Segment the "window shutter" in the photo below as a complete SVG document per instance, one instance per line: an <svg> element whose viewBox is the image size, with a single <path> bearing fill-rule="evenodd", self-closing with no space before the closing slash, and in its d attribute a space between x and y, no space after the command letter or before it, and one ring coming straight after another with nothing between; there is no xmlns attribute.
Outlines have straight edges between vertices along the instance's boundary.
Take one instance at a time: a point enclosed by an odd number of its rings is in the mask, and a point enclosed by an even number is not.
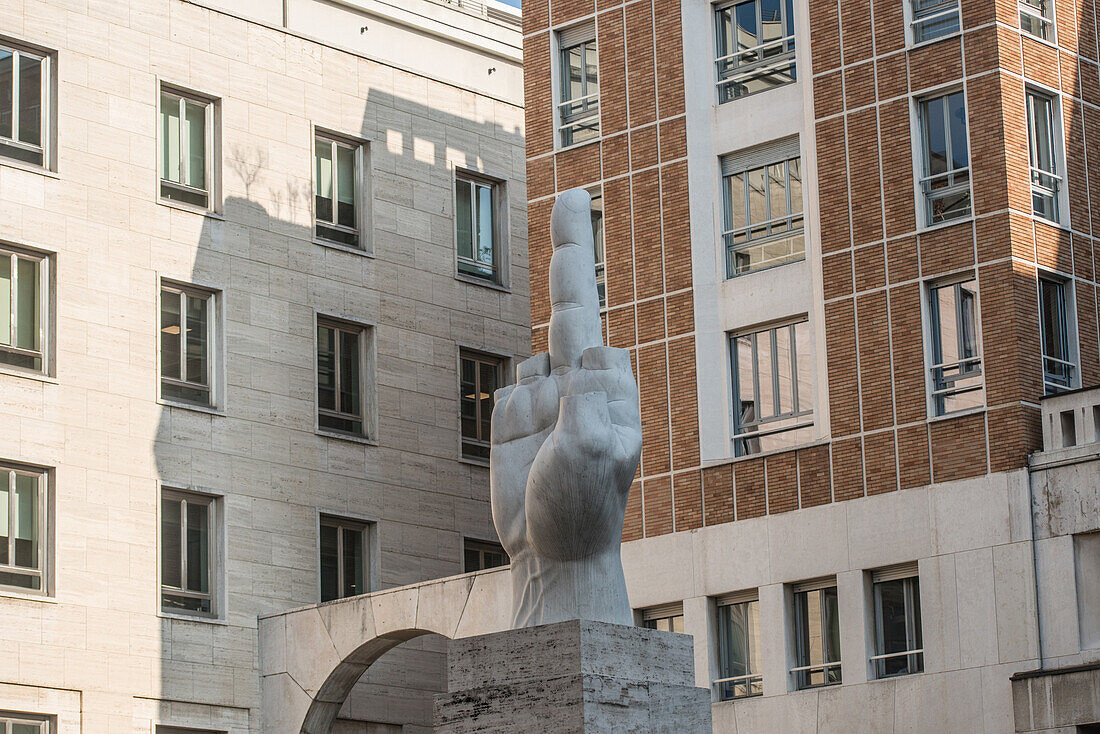
<svg viewBox="0 0 1100 734"><path fill-rule="evenodd" d="M836 577L826 577L799 582L792 585L792 592L797 593L832 588L837 586Z"/></svg>
<svg viewBox="0 0 1100 734"><path fill-rule="evenodd" d="M721 157L721 171L723 176L727 176L761 167L769 164L776 163L800 156L800 144L798 136L793 136L782 140L767 143L725 155Z"/></svg>
<svg viewBox="0 0 1100 734"><path fill-rule="evenodd" d="M649 620L660 619L683 615L683 606L682 602L675 602L648 608L641 610L642 619L647 621Z"/></svg>
<svg viewBox="0 0 1100 734"><path fill-rule="evenodd" d="M758 601L758 589L750 589L731 593L715 597L715 603L719 606L755 601Z"/></svg>
<svg viewBox="0 0 1100 734"><path fill-rule="evenodd" d="M872 571L872 582L877 583L913 577L918 577L918 566L916 562L911 562L885 567Z"/></svg>
<svg viewBox="0 0 1100 734"><path fill-rule="evenodd" d="M559 48L566 49L588 41L594 41L596 37L595 20L591 20L560 30L558 34Z"/></svg>

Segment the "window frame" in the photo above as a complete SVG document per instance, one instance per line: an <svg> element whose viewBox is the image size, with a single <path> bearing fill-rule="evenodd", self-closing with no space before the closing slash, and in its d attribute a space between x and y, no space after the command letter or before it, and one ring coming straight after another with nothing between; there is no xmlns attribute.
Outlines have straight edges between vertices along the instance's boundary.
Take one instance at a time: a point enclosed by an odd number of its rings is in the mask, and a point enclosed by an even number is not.
<svg viewBox="0 0 1100 734"><path fill-rule="evenodd" d="M361 534L362 544L362 568L363 590L358 595L370 593L376 589L375 581L377 574L374 567L375 550L374 540L376 521L333 514L323 511L318 513L318 598L320 603L348 598L355 595L343 595L343 581L345 568L343 551L344 537L343 531L357 532ZM339 595L329 600L324 599L323 569L321 565L321 530L325 527L337 528L337 584L340 591Z"/></svg>
<svg viewBox="0 0 1100 734"><path fill-rule="evenodd" d="M509 265L508 250L510 246L506 181L480 172L456 167L453 175L454 235L455 278L464 282L502 289L508 289L507 269ZM476 251L477 211L476 186L490 188L492 205L493 262L491 266L477 260L461 256L459 250L460 239L458 213L459 201L458 192L460 181L471 185L471 252ZM488 276L461 270L464 262L473 268L491 267L492 273Z"/></svg>
<svg viewBox="0 0 1100 734"><path fill-rule="evenodd" d="M490 436L485 437L469 438L464 434L462 425L463 421L461 406L463 398L462 383L462 362L467 359L475 362L475 388L480 396L481 364L493 363L496 369L497 385L494 392L506 386L508 358L499 354L460 345L458 352L458 398L459 402L458 419L458 430L460 447L459 456L462 461L488 467L489 460L467 453L466 447L468 443L473 446L491 449L491 424L490 428ZM478 427L478 433L481 434L481 399L476 401L475 423ZM493 406L495 409L495 397Z"/></svg>
<svg viewBox="0 0 1100 734"><path fill-rule="evenodd" d="M940 5L944 7L927 12L919 12L913 5L914 0L905 0L904 7L907 47L912 48L955 37L961 34L962 30L961 3L957 0L940 0ZM918 26L943 18L947 18L952 15L956 16L955 28L930 38L918 36Z"/></svg>
<svg viewBox="0 0 1100 734"><path fill-rule="evenodd" d="M871 598L873 622L873 648L874 654L868 657L873 679L884 679L916 674L924 672L923 620L919 591L920 587L918 570L910 567L894 572L886 569L872 573L871 584ZM906 650L898 653L884 653L885 644L881 592L881 584L893 583L902 582L906 632ZM905 672L885 673L885 661L906 656L907 663Z"/></svg>
<svg viewBox="0 0 1100 734"><path fill-rule="evenodd" d="M598 141L602 136L602 112L600 102L599 42L594 18L554 31L553 36L553 46L554 62L552 66L555 75L554 96L555 147L561 150ZM590 44L596 55L596 92L585 94L575 99L567 95L568 80L566 54L575 47L584 47L582 54L587 64L587 52ZM585 34L585 40L563 45L562 34L578 31L589 25L593 26L591 34ZM584 129L584 124L594 120L594 136L578 141L574 140L576 129ZM584 101L581 112L566 114L565 106ZM585 91L588 87L587 74L582 74L582 85Z"/></svg>
<svg viewBox="0 0 1100 734"><path fill-rule="evenodd" d="M1037 275L1037 288L1040 335L1040 349L1044 390L1044 395L1052 395L1076 389L1080 386L1079 347L1075 302L1076 291L1073 279L1040 269ZM1043 282L1055 285L1061 289L1060 315L1062 340L1065 345L1065 355L1062 357L1046 355L1046 326L1044 314ZM1061 384L1051 377L1052 373L1047 371L1047 360L1053 360L1064 365L1068 370L1068 379Z"/></svg>
<svg viewBox="0 0 1100 734"><path fill-rule="evenodd" d="M656 630L681 634L685 634L685 617L682 601L638 610L637 614L641 627Z"/></svg>
<svg viewBox="0 0 1100 734"><path fill-rule="evenodd" d="M508 566L511 561L510 556L499 541L463 536L463 550L462 563L463 573L471 573L491 570ZM504 559L504 563L497 566L485 566L484 557L486 552L500 553ZM480 568L474 569L469 568L466 559L466 554L472 551L478 552L480 562Z"/></svg>
<svg viewBox="0 0 1100 734"><path fill-rule="evenodd" d="M19 246L0 240L0 257L10 257L13 266L19 258L38 262L38 299L39 321L38 326L39 350L28 350L12 345L0 345L0 352L41 359L41 370L13 364L0 360L0 373L37 378L51 378L56 374L54 341L56 297L54 286L55 254L48 252ZM9 338L14 336L17 316L17 300L14 296L18 276L17 267L12 267L10 276L12 285L10 307Z"/></svg>
<svg viewBox="0 0 1100 734"><path fill-rule="evenodd" d="M723 162L729 156L723 156L719 158L720 188L722 200L720 226L724 265L724 278L727 280L806 260L806 240L807 236L804 169L799 148L799 155L793 157L778 155L779 160L750 168L739 168L728 173L723 172ZM748 184L748 176L754 172L762 170L766 182L770 180L770 168L782 164L784 172L784 214L776 217L772 207L770 184L765 186L765 204L770 218L760 223L748 222L751 209L751 188ZM783 241L793 241L800 238L802 245L801 252L791 252L785 255L739 271L734 267L734 260L737 253ZM732 226L734 216L732 190L733 177L742 177L742 213L745 223L739 227ZM802 206L798 211L794 211L791 189L791 162L798 160ZM769 231L761 236L753 238L753 230L764 227ZM778 223L786 223L786 228L774 232L770 231ZM738 234L745 234L745 239L739 243L734 241Z"/></svg>
<svg viewBox="0 0 1100 734"><path fill-rule="evenodd" d="M1021 32L1040 41L1053 45L1057 45L1056 0L1040 0L1040 3L1049 3L1049 15L1041 8L1035 8L1029 0L1018 0L1019 21ZM1024 16L1026 16L1038 24L1043 34L1037 34L1025 28Z"/></svg>
<svg viewBox="0 0 1100 734"><path fill-rule="evenodd" d="M763 9L761 0L730 0L711 5L712 25L714 33L714 53L715 92L718 106L723 104L797 83L797 31L794 27L796 16L792 0L781 0L780 9L783 34L779 39L763 41ZM722 29L721 13L751 2L755 5L757 32L756 37L757 45L747 49L728 50L722 55L725 38ZM792 70L791 79L775 85L754 91L731 94L725 90L729 87L735 88L738 84L778 72L785 67ZM754 54L759 58L755 61L736 65L723 69L724 64L745 54ZM765 56L766 52L777 46L781 52L772 56Z"/></svg>
<svg viewBox="0 0 1100 734"><path fill-rule="evenodd" d="M743 663L747 673L738 675L718 678L711 681L711 689L716 701L728 701L763 696L764 667L761 650L761 669L758 673L752 670L752 652L749 646L749 660ZM715 618L715 645L713 649L716 672L720 677L730 670L723 670L723 661L722 608L730 606L756 604L755 622L757 626L756 635L759 640L762 636L760 629L760 610L758 590L754 589L713 599ZM726 696L722 687L725 683L733 687L744 686L745 693Z"/></svg>
<svg viewBox="0 0 1100 734"><path fill-rule="evenodd" d="M200 620L221 620L225 617L223 584L225 563L222 533L223 496L204 490L199 490L171 485L162 485L159 492L157 516L158 522L157 563L158 573L158 616L164 617ZM207 571L209 592L204 593L183 588L179 589L165 585L163 555L165 542L163 508L166 499L185 503L190 501L207 506L208 534L207 556L210 565ZM209 599L210 612L165 607L165 594L186 598ZM186 540L187 532L186 505L181 507L180 535L181 553L180 564L181 586L185 586L187 577Z"/></svg>
<svg viewBox="0 0 1100 734"><path fill-rule="evenodd" d="M1061 94L1030 82L1025 85L1025 124L1028 135L1028 150L1033 216L1060 227L1067 228L1069 211L1066 201L1065 158L1063 144ZM1042 99L1049 103L1050 114L1049 131L1046 142L1050 147L1049 153L1052 171L1048 171L1037 165L1037 134L1034 99ZM1050 202L1051 216L1041 213L1036 206L1036 198L1041 196ZM1049 185L1044 185L1044 179L1048 180Z"/></svg>
<svg viewBox="0 0 1100 734"><path fill-rule="evenodd" d="M224 346L221 339L223 331L221 323L223 292L213 288L162 278L159 283L158 298L157 347L158 403L176 407L203 411L220 412L224 403L221 369ZM208 402L203 403L165 395L164 390L165 382L189 389L203 389L195 383L191 383L184 379L166 378L163 374L163 354L164 336L162 323L163 301L165 291L180 295L181 300L180 319L180 366L182 375L186 362L186 313L184 297L206 298L207 304L207 360L206 371Z"/></svg>
<svg viewBox="0 0 1100 734"><path fill-rule="evenodd" d="M376 442L376 402L374 394L375 378L375 323L359 321L328 312L315 312L313 336L313 345L315 408L314 414L315 432L324 436L373 444ZM319 330L323 326L347 332L357 332L359 336L360 421L362 426L361 433L347 432L321 425L320 387ZM337 373L335 391L339 397L339 345L337 340L334 362ZM347 419L355 417L337 410L323 409L334 418Z"/></svg>
<svg viewBox="0 0 1100 734"><path fill-rule="evenodd" d="M359 254L372 254L372 188L370 140L344 135L319 126L312 126L311 168L311 189L310 209L312 221L312 238L314 243L322 246L331 247ZM355 169L353 178L355 187L354 201L355 205L356 226L352 228L318 219L317 210L317 161L316 146L319 141L330 142L334 162L337 145L353 149ZM327 238L318 231L318 222L337 231L356 235L358 245L353 245ZM334 196L338 195L335 170L333 176ZM338 218L336 210L336 199L334 198L334 219Z"/></svg>
<svg viewBox="0 0 1100 734"><path fill-rule="evenodd" d="M831 590L837 601L838 612L835 617L837 642L840 638L839 601L838 587L835 577L812 582L803 582L792 587L791 594L795 666L790 668L790 673L794 679L796 690L802 690L827 687L842 684L842 655L843 645L836 651L830 650L828 645L829 635L825 633L827 622L825 604L820 605L818 622L821 632L822 663L814 663L809 659L810 653L805 631L810 621L808 617L807 595L817 592L825 593ZM811 683L811 674L821 672L824 683ZM830 670L835 670L835 680L830 680ZM830 658L835 652L835 660Z"/></svg>
<svg viewBox="0 0 1100 734"><path fill-rule="evenodd" d="M13 724L23 725L38 726L40 734L53 734L56 730L56 715L8 710L0 710L0 734L10 734Z"/></svg>
<svg viewBox="0 0 1100 734"><path fill-rule="evenodd" d="M48 468L0 460L0 474L7 473L8 508L8 564L0 565L0 573L39 579L39 589L0 583L0 595L13 596L49 597L53 595L52 585L53 581L52 564L54 555L53 484L53 470ZM11 527L14 516L15 478L16 474L38 478L36 503L37 519L36 528L38 551L36 555L37 569L14 565L14 544L16 539Z"/></svg>
<svg viewBox="0 0 1100 734"><path fill-rule="evenodd" d="M983 338L981 316L980 284L976 272L966 272L943 278L924 282L922 289L922 315L924 326L925 356L925 375L928 399L928 415L934 418L952 417L984 409L986 404ZM935 356L938 352L942 354L942 344L936 344L940 326L936 317L939 305L933 306L933 298L938 289L951 287L958 288L965 283L973 283L975 296L974 315L974 338L976 346L976 356L951 362L937 363ZM938 387L935 370L949 368L965 363L977 363L976 372L973 368L967 373L960 373L952 382L978 377L981 384L953 391L946 387ZM976 392L981 394L981 404L948 411L938 401L949 396L966 394ZM960 317L957 297L956 300L956 323L958 326ZM956 340L962 339L961 331L956 329Z"/></svg>
<svg viewBox="0 0 1100 734"><path fill-rule="evenodd" d="M0 36L0 50L12 53L13 84L12 95L12 138L0 138L0 164L41 172L55 173L57 168L57 80L57 51L25 43L7 36ZM37 146L17 140L18 136L18 96L19 80L17 55L34 57L40 61L40 125L39 132L41 144ZM5 152L5 148L42 154L42 164L23 160Z"/></svg>
<svg viewBox="0 0 1100 734"><path fill-rule="evenodd" d="M162 205L203 214L217 214L220 210L220 124L220 100L216 97L163 81L158 78L156 111L157 115L156 135L157 185L156 201ZM204 160L206 189L201 189L165 178L163 127L161 120L161 103L164 96L174 97L179 101L181 125L186 102L203 106L205 110L205 143ZM205 206L164 196L165 186L186 193L206 195ZM180 159L181 173L189 163L188 149L190 144L180 130Z"/></svg>
<svg viewBox="0 0 1100 734"><path fill-rule="evenodd" d="M965 83L925 91L912 97L911 118L911 130L913 138L914 178L918 232L947 226L971 220L974 214L971 138L969 127L969 108ZM931 165L931 155L928 143L927 103L943 98L947 98L957 93L961 94L964 108L967 166L935 174L930 173ZM965 186L967 205L966 212L935 222L934 205L935 201L960 193L965 189L958 179L965 175ZM944 110L944 121L945 143L948 147L947 157L953 163L953 142L950 133L950 107L945 103ZM937 189L931 188L934 180L947 178L948 186Z"/></svg>

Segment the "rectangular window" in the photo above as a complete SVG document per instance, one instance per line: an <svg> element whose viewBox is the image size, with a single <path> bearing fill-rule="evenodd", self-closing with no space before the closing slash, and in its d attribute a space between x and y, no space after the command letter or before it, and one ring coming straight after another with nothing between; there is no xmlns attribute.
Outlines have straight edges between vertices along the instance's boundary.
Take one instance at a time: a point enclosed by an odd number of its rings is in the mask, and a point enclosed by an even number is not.
<svg viewBox="0 0 1100 734"><path fill-rule="evenodd" d="M497 283L501 282L501 263L499 242L501 233L497 218L500 202L500 184L495 182L460 174L456 178L456 215L458 258L458 273Z"/></svg>
<svg viewBox="0 0 1100 734"><path fill-rule="evenodd" d="M1036 215L1054 222L1059 222L1058 198L1062 182L1060 173L1061 165L1057 142L1057 104L1051 96L1032 89L1027 89L1027 117L1029 140L1031 183L1033 210Z"/></svg>
<svg viewBox="0 0 1100 734"><path fill-rule="evenodd" d="M359 325L319 317L317 327L318 426L322 430L363 437L367 436L365 417L364 385L367 330Z"/></svg>
<svg viewBox="0 0 1100 734"><path fill-rule="evenodd" d="M225 734L225 731L218 731L202 729L186 728L182 728L178 727L157 725L155 730L156 734Z"/></svg>
<svg viewBox="0 0 1100 734"><path fill-rule="evenodd" d="M931 324L931 377L934 414L941 415L980 406L985 402L978 328L978 298L976 281L968 280L930 287L929 313Z"/></svg>
<svg viewBox="0 0 1100 734"><path fill-rule="evenodd" d="M723 237L726 253L726 276L730 277L804 258L805 240L801 167L797 138L771 149L739 155L724 156L722 160L724 214ZM776 157L762 163L771 151Z"/></svg>
<svg viewBox="0 0 1100 734"><path fill-rule="evenodd" d="M214 537L216 501L212 496L166 489L162 492L161 509L161 607L163 612L190 614L205 616L216 616L213 581L216 577Z"/></svg>
<svg viewBox="0 0 1100 734"><path fill-rule="evenodd" d="M924 663L921 623L919 581L916 575L899 578L876 574L873 586L873 597L875 621L875 655L871 658L878 678L922 672Z"/></svg>
<svg viewBox="0 0 1100 734"><path fill-rule="evenodd" d="M719 104L794 82L796 77L794 14L792 0L749 0L716 5L715 10L717 86Z"/></svg>
<svg viewBox="0 0 1100 734"><path fill-rule="evenodd" d="M47 149L52 131L51 113L49 106L51 83L51 58L43 53L17 48L0 42L0 155L35 166L48 167L50 163Z"/></svg>
<svg viewBox="0 0 1100 734"><path fill-rule="evenodd" d="M1072 389L1076 379L1076 366L1071 348L1071 329L1067 304L1067 292L1068 284L1064 281L1040 276L1039 281L1039 304L1043 365L1044 389L1048 395Z"/></svg>
<svg viewBox="0 0 1100 734"><path fill-rule="evenodd" d="M600 131L598 64L595 25L590 22L558 32L558 40L560 57L561 99L559 107L559 134L561 147L566 147L599 137Z"/></svg>
<svg viewBox="0 0 1100 734"><path fill-rule="evenodd" d="M5 711L0 711L0 734L51 734L51 721L53 717L49 717L39 714Z"/></svg>
<svg viewBox="0 0 1100 734"><path fill-rule="evenodd" d="M491 432L491 419L494 406L494 393L502 384L502 359L495 357L464 351L460 355L460 403L462 454L464 458L485 461L489 461Z"/></svg>
<svg viewBox="0 0 1100 734"><path fill-rule="evenodd" d="M642 618L642 626L646 628L668 632L684 633L684 617L682 603L675 603L643 610L641 614Z"/></svg>
<svg viewBox="0 0 1100 734"><path fill-rule="evenodd" d="M734 383L735 433L734 437L735 455L740 456L793 446L812 440L813 410L812 359L809 326L807 320L759 331L734 335L730 340Z"/></svg>
<svg viewBox="0 0 1100 734"><path fill-rule="evenodd" d="M1074 535L1075 576L1079 629L1080 649L1085 650L1100 648L1100 532Z"/></svg>
<svg viewBox="0 0 1100 734"><path fill-rule="evenodd" d="M214 391L214 367L213 350L216 343L216 297L214 293L189 286L161 284L161 301L160 345L161 353L161 398L210 407L215 406Z"/></svg>
<svg viewBox="0 0 1100 734"><path fill-rule="evenodd" d="M10 250L0 246L0 364L41 373L50 371L47 356L50 292L49 260L47 256Z"/></svg>
<svg viewBox="0 0 1100 734"><path fill-rule="evenodd" d="M316 132L314 144L314 161L315 185L314 198L315 236L319 239L355 248L361 248L362 212L364 161L364 145Z"/></svg>
<svg viewBox="0 0 1100 734"><path fill-rule="evenodd" d="M370 591L369 564L369 526L365 522L322 516L320 522L320 602L359 595Z"/></svg>
<svg viewBox="0 0 1100 734"><path fill-rule="evenodd" d="M483 570L505 566L510 562L510 558L500 543L466 538L464 542L464 573L468 573Z"/></svg>
<svg viewBox="0 0 1100 734"><path fill-rule="evenodd" d="M759 603L756 598L739 601L719 602L717 608L717 627L719 670L719 679L713 682L720 701L763 694L763 682L760 643Z"/></svg>
<svg viewBox="0 0 1100 734"><path fill-rule="evenodd" d="M1046 41L1054 42L1054 0L1019 0L1020 25L1024 32Z"/></svg>
<svg viewBox="0 0 1100 734"><path fill-rule="evenodd" d="M214 101L162 88L160 98L160 197L164 199L204 209L212 209Z"/></svg>
<svg viewBox="0 0 1100 734"><path fill-rule="evenodd" d="M926 226L930 226L969 216L971 212L971 197L965 96L961 90L918 100L919 119L923 162L922 176L919 183L924 204Z"/></svg>
<svg viewBox="0 0 1100 734"><path fill-rule="evenodd" d="M959 0L911 0L912 26L913 43L921 43L950 35L959 32L960 28Z"/></svg>
<svg viewBox="0 0 1100 734"><path fill-rule="evenodd" d="M0 465L0 586L23 591L46 592L47 528L48 511L47 498L47 474L40 470L4 465Z"/></svg>
<svg viewBox="0 0 1100 734"><path fill-rule="evenodd" d="M606 283L606 260L604 236L604 206L601 187L595 187L589 190L591 197L591 216L593 233L594 255L596 282L600 308L607 308Z"/></svg>
<svg viewBox="0 0 1100 734"><path fill-rule="evenodd" d="M841 655L837 589L835 585L810 587L795 587L793 596L796 643L796 667L792 669L798 689L811 688L841 683Z"/></svg>

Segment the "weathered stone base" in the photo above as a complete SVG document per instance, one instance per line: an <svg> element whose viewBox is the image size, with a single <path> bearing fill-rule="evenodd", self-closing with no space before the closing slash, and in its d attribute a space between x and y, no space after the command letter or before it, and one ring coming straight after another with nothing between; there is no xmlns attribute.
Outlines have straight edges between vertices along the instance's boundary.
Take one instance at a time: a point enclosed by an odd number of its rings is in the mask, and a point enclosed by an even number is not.
<svg viewBox="0 0 1100 734"><path fill-rule="evenodd" d="M645 732L676 734L708 734L711 730L710 693L694 685L692 639L688 636L640 628L585 621L573 621L455 640L449 643L449 693L435 697L435 726L438 734L480 734L508 732L570 734L635 734Z"/></svg>

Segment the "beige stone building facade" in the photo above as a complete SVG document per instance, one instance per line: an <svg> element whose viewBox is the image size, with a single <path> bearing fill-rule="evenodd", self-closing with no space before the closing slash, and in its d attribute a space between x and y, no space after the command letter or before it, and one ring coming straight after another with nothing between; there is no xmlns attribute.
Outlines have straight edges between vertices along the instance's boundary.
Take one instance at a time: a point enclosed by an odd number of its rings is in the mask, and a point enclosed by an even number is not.
<svg viewBox="0 0 1100 734"><path fill-rule="evenodd" d="M187 0L9 1L0 6L0 537L0 730L19 734L253 732L261 730L257 617L324 600L461 573L495 561L481 416L514 357L529 354L525 171L518 13L498 4L343 2L191 2ZM410 689L439 687L438 653L423 648L375 672L372 680L406 690L363 685L341 714L340 732L412 732L430 724L430 708Z"/></svg>

